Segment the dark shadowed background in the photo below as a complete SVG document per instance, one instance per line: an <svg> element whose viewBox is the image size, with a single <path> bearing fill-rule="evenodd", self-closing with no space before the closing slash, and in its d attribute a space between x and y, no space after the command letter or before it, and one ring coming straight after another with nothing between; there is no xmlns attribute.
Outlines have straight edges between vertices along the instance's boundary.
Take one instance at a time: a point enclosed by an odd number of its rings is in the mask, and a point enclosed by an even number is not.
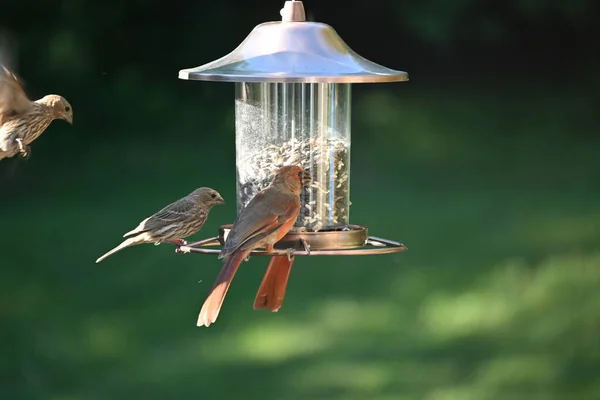
<svg viewBox="0 0 600 400"><path fill-rule="evenodd" d="M172 1L1 0L0 25L14 46L14 64L32 99L58 92L74 105L74 126L57 120L33 145L31 159L0 162L0 399L94 400L107 399L426 399L430 400L545 399L600 399L600 81L598 3L593 0L551 1L536 0L492 1L460 0L304 2L310 19L330 24L356 52L382 65L410 72L411 82L353 86L352 222L368 225L372 234L405 242L410 250L393 256L297 259L284 305L278 313L252 311L253 299L267 260L255 258L239 270L217 322L209 328L196 328L196 316L222 263L216 257L175 254L172 246L140 246L125 250L97 265L95 259L121 241L121 235L147 216L201 185L219 189L229 204L215 208L199 238L215 235L220 224L232 222L235 216L234 84L178 81L177 70L203 64L230 52L259 23L278 19L283 1L205 3Z"/></svg>

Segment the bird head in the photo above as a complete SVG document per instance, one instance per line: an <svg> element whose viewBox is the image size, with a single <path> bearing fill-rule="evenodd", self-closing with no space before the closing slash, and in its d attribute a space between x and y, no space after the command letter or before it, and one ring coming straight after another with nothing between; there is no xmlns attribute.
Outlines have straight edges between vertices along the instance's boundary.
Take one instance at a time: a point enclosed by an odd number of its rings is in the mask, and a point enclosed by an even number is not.
<svg viewBox="0 0 600 400"><path fill-rule="evenodd" d="M52 108L53 115L55 119L60 119L64 120L70 124L74 123L73 122L73 112L72 108L70 104L66 99L61 96L57 95L48 95L43 98L39 101L47 105Z"/></svg>
<svg viewBox="0 0 600 400"><path fill-rule="evenodd" d="M210 205L211 206L219 204L225 204L223 197L215 190L207 187L203 187L195 190L193 194L197 196L197 201L206 205Z"/></svg>
<svg viewBox="0 0 600 400"><path fill-rule="evenodd" d="M301 192L302 188L306 185L312 181L311 177L309 173L299 166L295 165L291 165L282 167L276 171L275 176L273 183L274 184L282 183L286 185L291 189L295 191Z"/></svg>

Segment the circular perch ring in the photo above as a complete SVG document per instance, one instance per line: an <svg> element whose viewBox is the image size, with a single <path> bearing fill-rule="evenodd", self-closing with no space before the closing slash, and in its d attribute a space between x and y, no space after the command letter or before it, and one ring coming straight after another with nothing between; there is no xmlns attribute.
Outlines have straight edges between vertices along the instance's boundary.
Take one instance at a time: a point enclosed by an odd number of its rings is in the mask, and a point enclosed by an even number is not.
<svg viewBox="0 0 600 400"><path fill-rule="evenodd" d="M367 227L358 225L349 225L344 227L334 228L325 231L311 232L291 231L275 245L275 252L269 252L262 250L253 250L250 256L267 256L280 255L301 256L342 256L365 255L387 254L401 252L408 249L404 244L386 239L367 235ZM177 246L176 252L185 253L193 253L218 255L231 227L230 223L219 228L219 236L208 238L200 241ZM295 250L291 253L286 252L290 248ZM217 246L220 248L205 248Z"/></svg>

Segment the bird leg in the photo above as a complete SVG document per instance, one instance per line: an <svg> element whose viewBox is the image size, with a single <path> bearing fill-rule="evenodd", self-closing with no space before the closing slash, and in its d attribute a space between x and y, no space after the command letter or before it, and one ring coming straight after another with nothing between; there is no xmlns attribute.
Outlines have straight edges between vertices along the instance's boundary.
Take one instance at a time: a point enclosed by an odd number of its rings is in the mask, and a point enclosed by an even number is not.
<svg viewBox="0 0 600 400"><path fill-rule="evenodd" d="M265 246L264 250L269 254L267 255L278 256L287 256L288 260L291 261L293 257L293 253L297 250L294 248L288 248L284 250L276 250L272 244L270 245Z"/></svg>
<svg viewBox="0 0 600 400"><path fill-rule="evenodd" d="M22 138L16 138L15 141L17 142L19 149L20 154L22 158L27 159L29 158L31 153L30 146L24 143Z"/></svg>
<svg viewBox="0 0 600 400"><path fill-rule="evenodd" d="M190 246L189 248L188 246L188 242L184 240L180 239L175 239L167 242L172 243L176 245L175 253L187 253L191 252Z"/></svg>
<svg viewBox="0 0 600 400"><path fill-rule="evenodd" d="M298 250L292 247L291 247L284 250L276 250L275 251L274 246L268 246L264 249L271 255L276 256L287 256L289 262L293 261L294 253ZM309 255L310 253L310 245L303 239L300 240L304 248L304 251L305 249Z"/></svg>
<svg viewBox="0 0 600 400"><path fill-rule="evenodd" d="M277 256L287 256L288 260L291 261L293 257L293 255L296 251L296 249L294 248L288 248L284 250L275 250L269 251L270 255Z"/></svg>
<svg viewBox="0 0 600 400"><path fill-rule="evenodd" d="M289 248L285 250L286 255L289 261L291 262L293 258L293 254L296 250L293 248Z"/></svg>
<svg viewBox="0 0 600 400"><path fill-rule="evenodd" d="M310 255L310 246L304 238L302 238L300 239L302 246L303 244L304 249L309 257Z"/></svg>

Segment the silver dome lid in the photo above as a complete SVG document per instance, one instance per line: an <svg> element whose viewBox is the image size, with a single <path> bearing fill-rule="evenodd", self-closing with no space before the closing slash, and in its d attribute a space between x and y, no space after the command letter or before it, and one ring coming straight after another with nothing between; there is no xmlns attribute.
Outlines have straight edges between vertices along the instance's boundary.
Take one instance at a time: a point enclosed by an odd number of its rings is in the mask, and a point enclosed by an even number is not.
<svg viewBox="0 0 600 400"><path fill-rule="evenodd" d="M406 72L393 70L367 60L356 53L346 44L332 27L322 23L306 22L304 8L301 1L286 1L281 13L282 22L269 22L258 25L234 51L219 59L199 67L179 70L179 78L189 80L244 82L327 83L367 83L407 81L409 76Z"/></svg>

